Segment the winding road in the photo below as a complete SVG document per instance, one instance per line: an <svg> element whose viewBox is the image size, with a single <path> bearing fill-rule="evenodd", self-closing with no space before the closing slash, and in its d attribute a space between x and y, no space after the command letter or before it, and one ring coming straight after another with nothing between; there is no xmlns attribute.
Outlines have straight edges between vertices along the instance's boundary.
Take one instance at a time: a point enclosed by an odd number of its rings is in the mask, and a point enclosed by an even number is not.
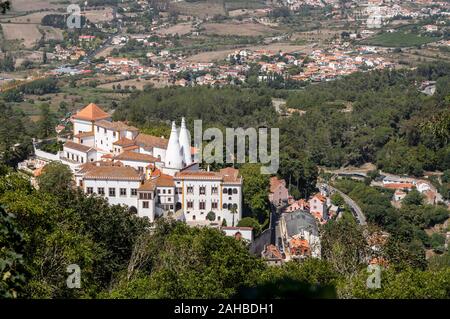
<svg viewBox="0 0 450 319"><path fill-rule="evenodd" d="M367 225L367 223L366 218L358 204L347 195L341 191L327 184L324 184L327 189L332 193L336 192L340 194L343 198L346 203L351 209L353 213L353 214L358 221L360 225Z"/></svg>

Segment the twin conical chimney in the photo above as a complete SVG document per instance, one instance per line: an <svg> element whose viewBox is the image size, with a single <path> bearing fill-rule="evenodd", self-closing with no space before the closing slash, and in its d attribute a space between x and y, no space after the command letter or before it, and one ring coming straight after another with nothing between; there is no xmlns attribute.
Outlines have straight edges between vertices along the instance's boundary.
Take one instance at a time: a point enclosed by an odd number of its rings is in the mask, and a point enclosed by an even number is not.
<svg viewBox="0 0 450 319"><path fill-rule="evenodd" d="M190 133L186 126L185 120L184 116L182 119L180 132L179 141L184 162L186 166L192 164L191 149L191 147L190 140L191 142Z"/></svg>
<svg viewBox="0 0 450 319"><path fill-rule="evenodd" d="M165 166L168 168L176 169L180 169L184 166L182 165L183 161L183 157L181 151L181 147L180 147L178 134L175 122L173 120L172 124L172 127L170 136L167 149L166 151Z"/></svg>

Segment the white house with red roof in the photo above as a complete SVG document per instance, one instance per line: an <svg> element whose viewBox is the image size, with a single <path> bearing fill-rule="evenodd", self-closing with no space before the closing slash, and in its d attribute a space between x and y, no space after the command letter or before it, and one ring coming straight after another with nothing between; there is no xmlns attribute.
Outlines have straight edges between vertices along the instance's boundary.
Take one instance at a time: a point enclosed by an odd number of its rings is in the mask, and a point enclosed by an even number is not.
<svg viewBox="0 0 450 319"><path fill-rule="evenodd" d="M192 224L208 225L225 223L232 226L236 225L242 216L242 178L239 174L239 170L232 168L224 168L217 172L202 171L193 158L195 151L191 146L190 134L183 117L179 130L174 121L169 139L140 133L138 129L124 122L112 121L110 115L92 102L72 117L74 130L73 139L66 142L58 155L61 162L70 166L74 173L77 186L83 189L86 194L104 196L109 203L125 205L140 216L147 217L152 221L158 216L168 214ZM214 220L206 218L209 212L213 212Z"/></svg>

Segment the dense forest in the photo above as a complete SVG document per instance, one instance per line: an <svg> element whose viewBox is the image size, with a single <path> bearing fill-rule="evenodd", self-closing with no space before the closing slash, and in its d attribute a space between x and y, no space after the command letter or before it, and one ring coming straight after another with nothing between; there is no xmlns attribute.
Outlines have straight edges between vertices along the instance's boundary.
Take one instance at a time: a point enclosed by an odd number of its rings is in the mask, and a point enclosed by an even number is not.
<svg viewBox="0 0 450 319"><path fill-rule="evenodd" d="M148 231L149 223L147 218L139 218L122 206L110 206L104 198L86 195L72 188L71 172L66 166L57 163L46 166L39 178L40 190L34 189L25 178L5 167L0 168L0 280L0 297L13 298L176 298L299 298L303 297L344 298L447 298L450 294L450 270L446 265L448 254L443 255L422 269L403 263L382 271L382 289L370 290L365 289L367 274L363 257L368 248L362 237L362 228L350 217L328 223L323 231L323 259L309 259L302 263L289 262L280 267L268 267L261 259L251 255L244 242L227 237L218 230L204 227L192 228L181 222L158 220L152 233ZM75 263L81 268L81 289L66 289L67 267ZM392 250L388 253L394 259L398 251ZM408 256L400 256L408 261Z"/></svg>
<svg viewBox="0 0 450 319"><path fill-rule="evenodd" d="M341 80L315 85L311 85L304 90L289 95L286 106L306 111L305 115L292 117L280 123L288 129L291 136L298 136L297 147L308 151L316 164L338 167L345 165L358 165L368 162L376 163L382 170L390 173L420 175L426 170L445 170L450 168L450 147L449 143L450 131L450 65L441 63L421 66L414 70L378 71L367 73L354 74ZM422 81L436 81L436 93L431 97L420 92L419 88Z"/></svg>

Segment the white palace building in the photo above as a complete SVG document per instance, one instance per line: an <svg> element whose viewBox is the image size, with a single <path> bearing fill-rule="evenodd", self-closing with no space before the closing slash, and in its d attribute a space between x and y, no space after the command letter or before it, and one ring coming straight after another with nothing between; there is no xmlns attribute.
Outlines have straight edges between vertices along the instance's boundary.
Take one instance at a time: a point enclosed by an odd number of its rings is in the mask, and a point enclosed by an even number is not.
<svg viewBox="0 0 450 319"><path fill-rule="evenodd" d="M169 215L193 225L221 224L225 219L228 226L236 225L242 216L242 179L237 169L231 168L222 169L217 172L200 170L199 164L194 162L195 149L190 144L190 135L183 118L179 130L173 121L169 140L141 133L138 129L123 122L113 122L110 115L95 104L91 103L72 117L74 131L73 140L65 143L63 149L59 154L59 160L73 169L77 186L83 189L86 194L97 194L106 198L110 204L124 204L141 216L147 216L152 222L157 216Z"/></svg>

